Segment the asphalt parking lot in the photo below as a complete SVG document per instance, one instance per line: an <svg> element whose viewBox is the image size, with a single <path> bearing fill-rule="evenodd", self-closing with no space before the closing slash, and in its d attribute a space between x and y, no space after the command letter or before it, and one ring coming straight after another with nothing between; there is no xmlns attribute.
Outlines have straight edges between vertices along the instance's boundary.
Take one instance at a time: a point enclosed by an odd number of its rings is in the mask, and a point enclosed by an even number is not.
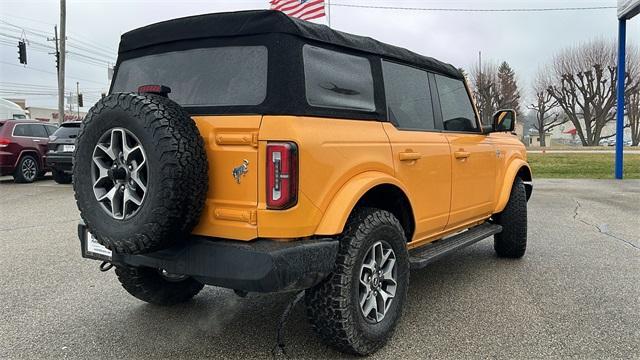
<svg viewBox="0 0 640 360"><path fill-rule="evenodd" d="M402 321L389 344L371 358L492 358L515 359L550 357L561 358L640 358L640 181L578 180L536 180L529 208L529 244L526 256L518 261L497 259L490 240L482 241L422 270L412 273L408 304ZM8 178L0 178L0 358L269 358L274 345L277 319L294 294L255 295L239 299L231 290L207 287L189 303L170 308L148 305L128 295L120 286L113 271L100 273L97 262L81 259L75 224L79 219L70 185L56 185L51 179L31 184L15 184ZM292 358L336 358L345 356L320 344L305 319L303 306L297 305L286 328L287 351Z"/></svg>

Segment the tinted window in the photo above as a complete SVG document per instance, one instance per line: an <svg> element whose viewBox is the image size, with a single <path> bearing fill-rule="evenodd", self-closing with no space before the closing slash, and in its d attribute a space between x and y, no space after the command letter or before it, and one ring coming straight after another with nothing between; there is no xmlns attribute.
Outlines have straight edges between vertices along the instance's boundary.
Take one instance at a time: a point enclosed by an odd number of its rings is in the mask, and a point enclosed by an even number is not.
<svg viewBox="0 0 640 360"><path fill-rule="evenodd" d="M75 138L77 135L80 129L80 125L79 123L77 124L70 124L68 125L64 124L55 131L54 135L58 137L59 138Z"/></svg>
<svg viewBox="0 0 640 360"><path fill-rule="evenodd" d="M303 50L306 96L308 103L313 106L368 111L375 111L373 80L370 63L366 58L324 49L308 45L304 45Z"/></svg>
<svg viewBox="0 0 640 360"><path fill-rule="evenodd" d="M40 137L44 138L48 137L48 133L47 133L45 128L44 125L36 124L29 124L27 126L33 137Z"/></svg>
<svg viewBox="0 0 640 360"><path fill-rule="evenodd" d="M21 124L16 124L14 127L13 132L13 136L31 136L28 130L27 125Z"/></svg>
<svg viewBox="0 0 640 360"><path fill-rule="evenodd" d="M14 129L13 134L15 136L40 137L44 138L49 137L43 125L37 124L17 124Z"/></svg>
<svg viewBox="0 0 640 360"><path fill-rule="evenodd" d="M474 111L470 99L463 81L446 77L439 75L435 75L442 112L444 126L445 130L458 131L477 131L477 125Z"/></svg>
<svg viewBox="0 0 640 360"><path fill-rule="evenodd" d="M186 106L213 106L258 105L265 101L267 85L267 48L263 46L246 46L244 47L226 47L186 50L145 56L124 61L119 65L112 92L137 92L138 86L153 84L171 87L170 98L180 104Z"/></svg>
<svg viewBox="0 0 640 360"><path fill-rule="evenodd" d="M409 129L431 130L435 128L435 124L431 99L427 72L411 67L383 61L382 65L383 69L384 85L389 119L400 128Z"/></svg>
<svg viewBox="0 0 640 360"><path fill-rule="evenodd" d="M48 134L51 135L58 129L58 127L54 125L44 125L46 129Z"/></svg>

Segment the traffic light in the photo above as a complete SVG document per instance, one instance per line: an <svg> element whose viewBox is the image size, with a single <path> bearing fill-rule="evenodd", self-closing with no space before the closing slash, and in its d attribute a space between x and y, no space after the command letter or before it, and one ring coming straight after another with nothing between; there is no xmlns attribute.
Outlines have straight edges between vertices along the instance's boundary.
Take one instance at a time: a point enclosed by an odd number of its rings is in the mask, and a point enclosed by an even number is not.
<svg viewBox="0 0 640 360"><path fill-rule="evenodd" d="M79 93L77 97L77 101L78 107L83 107L83 94L81 93Z"/></svg>
<svg viewBox="0 0 640 360"><path fill-rule="evenodd" d="M20 64L27 64L27 58L26 47L26 43L23 41L19 41L18 43L18 47L19 51L18 52L19 56L19 60Z"/></svg>

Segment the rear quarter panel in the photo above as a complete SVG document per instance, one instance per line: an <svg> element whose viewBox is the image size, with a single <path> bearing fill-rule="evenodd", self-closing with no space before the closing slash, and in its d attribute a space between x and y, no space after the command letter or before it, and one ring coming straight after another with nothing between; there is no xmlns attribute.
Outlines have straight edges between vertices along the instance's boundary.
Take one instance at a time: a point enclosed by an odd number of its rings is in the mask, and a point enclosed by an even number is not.
<svg viewBox="0 0 640 360"><path fill-rule="evenodd" d="M266 167L265 147L267 141L294 141L299 147L299 191L298 204L289 210L268 210L266 206L266 184L264 176L259 176L258 184L259 192L258 213L259 237L292 238L314 235L323 215L335 195L349 180L362 173L374 171L390 175L394 174L391 150L388 138L380 122L372 121L336 119L316 117L264 116L261 126L259 138L261 147L259 165L259 173L264 175ZM347 213L352 209L344 209Z"/></svg>

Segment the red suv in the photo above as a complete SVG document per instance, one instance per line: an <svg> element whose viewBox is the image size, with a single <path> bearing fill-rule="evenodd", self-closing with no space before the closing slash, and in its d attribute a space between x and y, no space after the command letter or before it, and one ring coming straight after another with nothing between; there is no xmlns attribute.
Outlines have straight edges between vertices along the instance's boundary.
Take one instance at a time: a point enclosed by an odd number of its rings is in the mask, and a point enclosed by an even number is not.
<svg viewBox="0 0 640 360"><path fill-rule="evenodd" d="M44 174L47 170L45 161L48 144L48 138L58 127L54 125L32 120L0 120L0 176L9 175L13 175L16 182L25 183L33 182L39 176Z"/></svg>

